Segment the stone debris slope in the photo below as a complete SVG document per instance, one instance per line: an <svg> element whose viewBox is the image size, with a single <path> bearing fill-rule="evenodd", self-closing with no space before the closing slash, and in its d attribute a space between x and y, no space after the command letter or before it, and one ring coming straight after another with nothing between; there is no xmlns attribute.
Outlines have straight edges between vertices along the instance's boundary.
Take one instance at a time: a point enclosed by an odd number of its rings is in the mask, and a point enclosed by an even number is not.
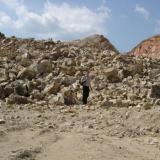
<svg viewBox="0 0 160 160"><path fill-rule="evenodd" d="M22 39L14 37L7 38L4 34L0 33L0 149L0 159L9 160L33 160L70 159L74 159L78 160L83 159L87 160L92 159L131 160L133 159L142 160L160 159L160 124L160 111L159 107L160 103L160 60L148 57L138 56L131 54L120 54L116 48L102 35L95 35L79 40L66 42L47 40ZM82 88L79 83L79 81L84 71L91 69L93 91L90 92L89 102L87 106L83 106L81 101L82 95ZM71 109L67 106L71 106Z"/></svg>
<svg viewBox="0 0 160 160"><path fill-rule="evenodd" d="M94 90L91 94L90 98L91 98L90 104L96 104L107 107L111 106L124 107L136 106L139 105L149 109L154 103L159 103L158 99L160 96L159 91L160 87L158 83L160 74L159 70L160 62L159 60L153 60L149 58L136 57L132 55L121 55L107 39L100 35L94 35L81 40L66 42L47 40L21 39L13 37L7 39L1 32L0 41L0 99L8 104L23 104L44 101L48 103L59 105L79 104L81 100L81 87L79 84L79 80L85 70L90 69L93 76L93 80L92 83Z"/></svg>

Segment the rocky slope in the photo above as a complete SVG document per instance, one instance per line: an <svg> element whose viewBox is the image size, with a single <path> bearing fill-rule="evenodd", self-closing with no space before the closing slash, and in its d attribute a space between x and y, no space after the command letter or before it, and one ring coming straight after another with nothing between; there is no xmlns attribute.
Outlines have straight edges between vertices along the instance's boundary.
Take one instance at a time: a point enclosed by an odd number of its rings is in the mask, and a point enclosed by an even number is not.
<svg viewBox="0 0 160 160"><path fill-rule="evenodd" d="M160 148L160 111L159 107L160 103L160 86L159 82L160 78L160 60L151 58L131 55L121 55L117 50L107 39L100 35L91 36L84 39L70 42L64 42L48 40L21 39L14 37L7 38L1 32L0 37L0 150L0 159L8 160L52 160L53 158L59 160L64 159L68 160L73 159L79 160L84 159L88 160L101 159L122 160L143 159L148 160L160 158L159 150ZM86 69L90 69L93 78L92 83L93 90L90 94L88 106L83 106L81 102L82 89L78 81ZM72 106L69 109L68 105Z"/></svg>
<svg viewBox="0 0 160 160"><path fill-rule="evenodd" d="M155 35L157 36L154 36L150 38L143 41L134 48L131 52L133 55L138 56L143 56L153 58L158 58L159 60L160 56L160 35Z"/></svg>
<svg viewBox="0 0 160 160"><path fill-rule="evenodd" d="M32 39L18 39L14 37L8 38L1 34L0 46L1 76L0 80L1 84L0 88L1 92L0 94L0 98L4 100L5 98L8 103L15 103L10 101L13 97L13 95L15 99L15 93L21 97L26 104L27 100L26 97L33 99L43 100L47 94L52 96L55 95L61 91L66 87L73 85L77 88L77 81L80 77L82 75L82 71L88 68L93 68L100 65L102 59L111 54L113 56L119 53L115 48L107 39L102 36L98 35L91 36L84 39L71 42L54 42L51 40L46 41L42 40L40 41L36 41ZM7 100L6 98L10 96Z"/></svg>
<svg viewBox="0 0 160 160"><path fill-rule="evenodd" d="M152 84L159 78L159 67L160 63L159 60L152 60L148 58L142 58L131 55L120 55L118 51L115 48L107 39L100 35L91 36L84 39L70 42L55 42L51 40L45 41L43 40L37 41L33 39L20 39L13 37L7 38L1 33L0 46L0 99L9 104L20 103L18 104L34 103L38 101L47 101L45 102L60 105L79 104L81 100L81 89L79 84L79 80L85 70L90 69L92 73L93 77L92 83L94 90L90 97L92 99L89 104L98 104L112 106L127 106L125 107L140 105L148 102L152 103L154 98L159 98L158 87Z"/></svg>

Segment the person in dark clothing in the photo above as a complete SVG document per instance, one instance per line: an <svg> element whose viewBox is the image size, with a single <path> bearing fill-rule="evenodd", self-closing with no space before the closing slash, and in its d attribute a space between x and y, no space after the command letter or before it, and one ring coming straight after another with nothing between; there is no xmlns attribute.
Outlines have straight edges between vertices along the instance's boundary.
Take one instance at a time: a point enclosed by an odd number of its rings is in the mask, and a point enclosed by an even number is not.
<svg viewBox="0 0 160 160"><path fill-rule="evenodd" d="M87 98L88 100L90 90L92 90L91 85L91 79L89 71L87 71L87 73L83 78L82 76L83 88L83 97L82 98L83 104L87 104Z"/></svg>
<svg viewBox="0 0 160 160"><path fill-rule="evenodd" d="M87 104L87 100L89 96L89 87L87 86L83 86L83 100L82 98L83 104Z"/></svg>

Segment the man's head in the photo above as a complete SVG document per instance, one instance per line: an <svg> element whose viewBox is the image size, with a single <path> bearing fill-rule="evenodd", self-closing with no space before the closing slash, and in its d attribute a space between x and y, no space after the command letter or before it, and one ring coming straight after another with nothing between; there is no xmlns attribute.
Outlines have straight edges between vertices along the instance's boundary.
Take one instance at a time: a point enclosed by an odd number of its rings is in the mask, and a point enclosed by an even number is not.
<svg viewBox="0 0 160 160"><path fill-rule="evenodd" d="M88 68L86 68L83 73L84 75L89 76L90 76L90 69Z"/></svg>

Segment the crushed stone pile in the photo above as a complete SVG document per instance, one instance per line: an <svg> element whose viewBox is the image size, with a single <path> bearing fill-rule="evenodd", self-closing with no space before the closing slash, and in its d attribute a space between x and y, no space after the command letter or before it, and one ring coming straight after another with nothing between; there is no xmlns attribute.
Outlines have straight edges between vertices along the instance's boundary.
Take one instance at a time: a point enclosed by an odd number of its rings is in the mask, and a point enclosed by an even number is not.
<svg viewBox="0 0 160 160"><path fill-rule="evenodd" d="M85 159L89 152L91 159L116 159L154 159L158 159L160 156L159 152L160 148L160 107L160 59L148 56L142 56L138 54L121 54L108 39L101 35L94 35L86 38L68 42L54 41L52 39L46 40L23 39L14 37L7 37L2 33L0 33L0 146L1 150L0 159L18 160L25 159L31 160L34 159L53 159L54 156L58 159L64 159L62 153L71 154L68 159L77 153L81 159ZM87 106L82 106L82 87L79 82L85 70L90 70L92 78L92 89L89 98ZM84 156L80 155L84 149ZM69 146L73 143L73 147Z"/></svg>
<svg viewBox="0 0 160 160"><path fill-rule="evenodd" d="M49 40L19 39L15 37L7 38L1 32L0 41L0 97L1 101L5 101L8 105L15 104L19 104L34 103L38 101L44 101L48 103L59 105L65 104L65 100L67 99L68 104L77 104L81 103L81 87L79 84L79 79L87 69L91 70L91 74L93 75L92 85L94 89L90 97L91 101L89 102L92 106L96 104L107 107L113 106L118 107L128 107L140 105L146 109L150 108L153 104L159 104L160 92L160 85L159 83L160 73L159 69L160 65L160 60L133 56L129 54L124 55L120 54L114 46L102 35L94 35L81 40L77 40L69 42L64 42Z"/></svg>

